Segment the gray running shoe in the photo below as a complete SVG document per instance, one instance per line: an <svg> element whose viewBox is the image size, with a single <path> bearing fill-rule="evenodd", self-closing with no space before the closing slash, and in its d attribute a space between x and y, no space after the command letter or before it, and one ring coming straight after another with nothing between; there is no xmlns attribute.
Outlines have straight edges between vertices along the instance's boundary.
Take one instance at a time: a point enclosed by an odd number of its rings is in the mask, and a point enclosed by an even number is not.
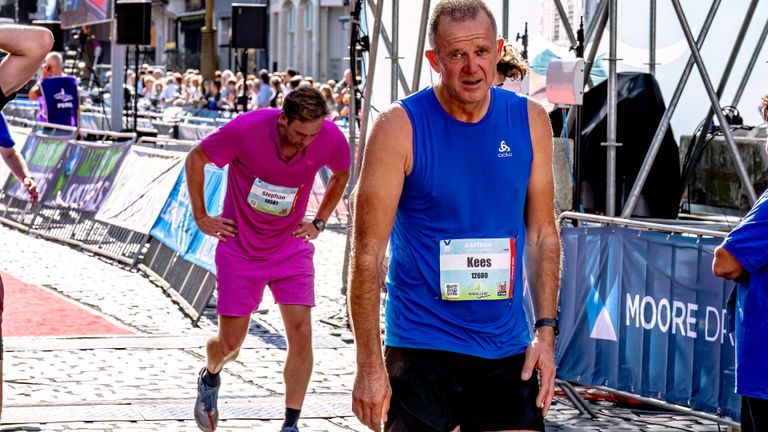
<svg viewBox="0 0 768 432"><path fill-rule="evenodd" d="M217 406L217 399L220 386L213 387L208 385L203 381L202 376L206 369L204 366L201 370L198 376L198 395L194 409L194 416L198 426L202 431L209 432L215 431L218 421L219 416Z"/></svg>

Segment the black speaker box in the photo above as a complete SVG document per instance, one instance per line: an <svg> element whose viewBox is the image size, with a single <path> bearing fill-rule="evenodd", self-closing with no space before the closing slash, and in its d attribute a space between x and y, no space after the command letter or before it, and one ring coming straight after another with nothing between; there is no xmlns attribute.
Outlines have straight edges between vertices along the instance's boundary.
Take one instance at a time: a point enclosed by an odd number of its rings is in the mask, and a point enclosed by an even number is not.
<svg viewBox="0 0 768 432"><path fill-rule="evenodd" d="M48 29L53 35L54 39L54 43L51 51L62 52L64 51L63 44L63 34L61 26L60 21L38 20L32 21L32 25L37 26L44 27Z"/></svg>
<svg viewBox="0 0 768 432"><path fill-rule="evenodd" d="M268 9L266 5L258 4L232 4L232 25L231 48L244 48L267 49L268 21Z"/></svg>
<svg viewBox="0 0 768 432"><path fill-rule="evenodd" d="M115 12L117 24L117 43L128 45L151 45L151 39L150 30L151 24L151 1L139 0L118 0L115 4Z"/></svg>

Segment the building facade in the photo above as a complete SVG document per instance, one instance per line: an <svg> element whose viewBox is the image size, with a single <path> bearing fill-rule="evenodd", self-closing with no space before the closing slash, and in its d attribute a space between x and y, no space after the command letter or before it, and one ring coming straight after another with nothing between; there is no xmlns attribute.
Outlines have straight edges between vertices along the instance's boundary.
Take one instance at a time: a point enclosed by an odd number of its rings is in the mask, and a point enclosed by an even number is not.
<svg viewBox="0 0 768 432"><path fill-rule="evenodd" d="M347 68L349 39L349 5L347 0L270 0L270 27L269 38L270 68L283 71L290 67L305 76L311 76L320 81L332 79L339 80L343 77L343 71Z"/></svg>

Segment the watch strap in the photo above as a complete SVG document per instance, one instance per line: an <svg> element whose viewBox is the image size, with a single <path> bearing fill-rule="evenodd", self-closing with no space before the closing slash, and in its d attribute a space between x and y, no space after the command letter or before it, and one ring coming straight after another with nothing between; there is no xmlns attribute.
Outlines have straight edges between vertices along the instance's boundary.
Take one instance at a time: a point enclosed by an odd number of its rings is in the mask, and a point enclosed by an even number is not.
<svg viewBox="0 0 768 432"><path fill-rule="evenodd" d="M553 318L541 318L535 321L534 330L538 329L542 327L552 327L556 336L559 333L558 320Z"/></svg>

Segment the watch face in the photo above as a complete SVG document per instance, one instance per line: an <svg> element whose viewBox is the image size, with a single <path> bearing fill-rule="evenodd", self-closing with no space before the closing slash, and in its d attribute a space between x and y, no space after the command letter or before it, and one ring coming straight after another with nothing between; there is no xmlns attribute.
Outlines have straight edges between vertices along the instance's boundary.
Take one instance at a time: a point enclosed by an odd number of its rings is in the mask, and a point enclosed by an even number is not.
<svg viewBox="0 0 768 432"><path fill-rule="evenodd" d="M313 224L317 230L322 231L325 229L325 222L319 219L317 219L313 221Z"/></svg>

